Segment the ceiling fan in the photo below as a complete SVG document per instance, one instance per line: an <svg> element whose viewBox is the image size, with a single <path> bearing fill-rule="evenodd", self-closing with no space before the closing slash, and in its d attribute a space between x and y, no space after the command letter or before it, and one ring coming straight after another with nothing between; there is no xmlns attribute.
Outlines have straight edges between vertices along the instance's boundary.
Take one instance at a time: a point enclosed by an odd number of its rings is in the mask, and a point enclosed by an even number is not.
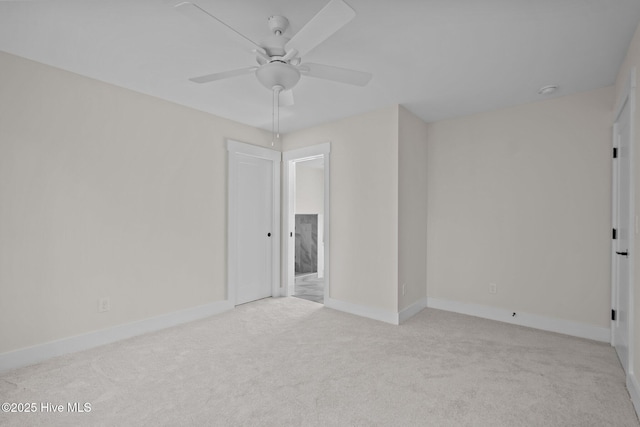
<svg viewBox="0 0 640 427"><path fill-rule="evenodd" d="M196 83L206 83L248 74L254 73L261 84L274 93L274 103L285 105L293 105L292 88L296 85L302 76L314 77L359 86L366 86L372 77L370 73L314 63L304 63L301 58L327 39L355 17L355 11L342 0L330 0L307 24L290 39L284 35L290 23L286 17L277 15L268 18L268 23L271 33L263 42L257 43L250 39L195 3L185 1L174 6L192 19L216 23L255 53L258 65L190 78L189 80Z"/></svg>

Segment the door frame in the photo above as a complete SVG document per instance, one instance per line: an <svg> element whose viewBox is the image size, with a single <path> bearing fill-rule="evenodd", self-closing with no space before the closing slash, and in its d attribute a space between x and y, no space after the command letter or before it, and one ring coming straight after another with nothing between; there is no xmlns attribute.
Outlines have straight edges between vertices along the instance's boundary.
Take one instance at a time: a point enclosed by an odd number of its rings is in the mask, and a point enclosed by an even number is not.
<svg viewBox="0 0 640 427"><path fill-rule="evenodd" d="M628 291L627 312L628 330L627 342L628 346L627 365L623 367L627 375L633 375L634 339L634 261L635 257L633 252L635 237L635 208L634 201L635 187L634 160L635 130L634 120L636 107L635 91L636 85L636 68L632 67L615 111L613 128L612 149L620 150L617 137L619 117L628 103L629 125L629 195L629 223L625 225L629 233L628 280ZM619 255L616 254L617 242L612 238L611 243L611 303L612 309L619 313L618 300L619 284L617 275L618 271L617 266ZM619 191L620 186L618 162L613 158L612 163L612 229L620 230L621 226L618 222L618 213ZM615 341L616 329L619 322L619 316L616 316L616 320L611 319L611 345L615 347Z"/></svg>
<svg viewBox="0 0 640 427"><path fill-rule="evenodd" d="M272 161L272 207L271 232L273 237L271 241L272 259L271 296L277 296L281 293L279 289L280 277L280 178L281 152L229 139L227 143L228 157L228 190L227 199L228 205L227 228L227 277L226 298L234 307L236 303L237 269L240 254L237 253L237 243L239 222L237 213L237 163L240 156L247 156Z"/></svg>
<svg viewBox="0 0 640 427"><path fill-rule="evenodd" d="M290 296L294 293L295 277L294 268L295 232L295 183L295 163L315 159L324 159L324 210L323 214L324 268L324 301L328 300L330 293L330 174L330 160L331 142L321 144L283 152L283 219L282 236L283 246L282 269L283 273L282 296Z"/></svg>

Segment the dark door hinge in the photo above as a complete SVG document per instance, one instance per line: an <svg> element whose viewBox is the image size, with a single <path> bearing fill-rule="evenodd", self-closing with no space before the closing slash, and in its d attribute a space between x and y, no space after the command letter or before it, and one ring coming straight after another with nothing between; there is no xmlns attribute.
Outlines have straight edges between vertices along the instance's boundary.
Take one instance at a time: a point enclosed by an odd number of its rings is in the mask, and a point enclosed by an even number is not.
<svg viewBox="0 0 640 427"><path fill-rule="evenodd" d="M615 240L617 239L617 229L613 228L612 231L612 239Z"/></svg>
<svg viewBox="0 0 640 427"><path fill-rule="evenodd" d="M613 158L617 158L618 156L618 151L617 147L614 147L613 150Z"/></svg>
<svg viewBox="0 0 640 427"><path fill-rule="evenodd" d="M614 321L616 320L616 310L612 309L611 312L611 320Z"/></svg>

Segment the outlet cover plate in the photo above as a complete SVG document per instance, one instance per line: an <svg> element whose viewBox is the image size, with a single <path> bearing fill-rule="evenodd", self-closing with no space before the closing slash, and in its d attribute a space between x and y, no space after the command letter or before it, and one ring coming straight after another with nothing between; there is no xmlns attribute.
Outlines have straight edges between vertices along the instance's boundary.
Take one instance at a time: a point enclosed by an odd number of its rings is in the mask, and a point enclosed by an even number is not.
<svg viewBox="0 0 640 427"><path fill-rule="evenodd" d="M98 312L106 312L110 310L110 299L107 297L103 297L98 300Z"/></svg>

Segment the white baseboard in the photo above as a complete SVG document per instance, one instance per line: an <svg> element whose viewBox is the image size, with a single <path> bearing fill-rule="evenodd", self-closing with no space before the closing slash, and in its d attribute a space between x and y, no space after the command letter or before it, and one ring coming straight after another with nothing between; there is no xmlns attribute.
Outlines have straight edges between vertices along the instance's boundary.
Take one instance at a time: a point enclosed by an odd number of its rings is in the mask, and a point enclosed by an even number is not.
<svg viewBox="0 0 640 427"><path fill-rule="evenodd" d="M360 305L325 297L324 304L326 307L356 315L396 325L400 324L399 323L398 313L391 312L375 308Z"/></svg>
<svg viewBox="0 0 640 427"><path fill-rule="evenodd" d="M0 354L0 373L13 369L37 363L57 356L88 349L128 338L138 335L163 329L221 313L233 309L234 305L228 301L216 302L171 313L84 334Z"/></svg>
<svg viewBox="0 0 640 427"><path fill-rule="evenodd" d="M633 403L636 414L640 414L640 385L636 379L634 374L628 374L626 380L626 384L632 403Z"/></svg>
<svg viewBox="0 0 640 427"><path fill-rule="evenodd" d="M428 301L426 297L424 297L411 305L400 311L398 315L400 324L404 322L418 313L427 307L427 303Z"/></svg>
<svg viewBox="0 0 640 427"><path fill-rule="evenodd" d="M578 322L546 317L522 312L517 312L514 318L513 311L494 307L475 304L458 302L444 299L427 297L427 307L469 315L528 327L604 342L610 343L611 332L609 328L595 326Z"/></svg>
<svg viewBox="0 0 640 427"><path fill-rule="evenodd" d="M356 315L396 325L398 325L412 317L427 307L427 299L426 297L414 303L408 307L397 313L356 304L351 303L326 297L324 303L326 307Z"/></svg>

